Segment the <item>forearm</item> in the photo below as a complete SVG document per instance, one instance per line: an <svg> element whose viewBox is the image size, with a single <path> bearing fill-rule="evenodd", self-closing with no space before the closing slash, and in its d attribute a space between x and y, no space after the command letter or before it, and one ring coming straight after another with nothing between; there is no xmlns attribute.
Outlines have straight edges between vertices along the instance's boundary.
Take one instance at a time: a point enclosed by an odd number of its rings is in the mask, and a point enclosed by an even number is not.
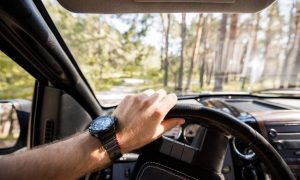
<svg viewBox="0 0 300 180"><path fill-rule="evenodd" d="M110 164L110 161L108 155L97 139L93 137L86 132L63 141L23 153L8 156L0 159L0 177L8 177L5 179L74 179L97 168L101 169Z"/></svg>
<svg viewBox="0 0 300 180"><path fill-rule="evenodd" d="M99 140L93 137L88 132L69 138L69 139L22 153L3 157L0 160L0 177L6 179L75 179L97 168L102 169L111 163L108 154L103 148ZM116 109L113 114L118 120L118 124L116 136L122 153L126 153L138 148L142 147L160 137L163 133L180 124L184 124L184 119L173 118L163 121L167 113L176 103L177 99L176 95L172 94L166 95L165 90L160 90L155 93L152 89L135 96L127 96L119 105Z"/></svg>

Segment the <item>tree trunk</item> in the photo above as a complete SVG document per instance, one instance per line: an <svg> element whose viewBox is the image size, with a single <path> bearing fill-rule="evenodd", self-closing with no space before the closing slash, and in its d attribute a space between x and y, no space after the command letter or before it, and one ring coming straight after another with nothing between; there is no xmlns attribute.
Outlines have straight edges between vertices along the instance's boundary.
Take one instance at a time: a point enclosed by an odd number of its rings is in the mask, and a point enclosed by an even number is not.
<svg viewBox="0 0 300 180"><path fill-rule="evenodd" d="M300 68L300 42L298 39L298 46L296 58L294 62L290 77L289 81L288 88L294 88L296 87L299 74Z"/></svg>
<svg viewBox="0 0 300 180"><path fill-rule="evenodd" d="M243 69L245 62L246 55L247 53L247 49L249 42L249 41L244 45L243 50L243 52L242 52L240 60L239 59L240 68L238 72L240 75L243 73Z"/></svg>
<svg viewBox="0 0 300 180"><path fill-rule="evenodd" d="M207 40L208 34L207 27L209 27L210 23L210 17L208 16L207 15L204 19L202 31L202 35L200 40L200 44L202 44L203 50L203 52L200 59L199 66L199 81L200 89L202 89L204 84L204 79L205 69L206 65L208 67L206 64L206 57L209 50L208 46L207 45ZM208 70L207 71L208 73Z"/></svg>
<svg viewBox="0 0 300 180"><path fill-rule="evenodd" d="M226 28L228 16L227 14L223 14L222 17L219 30L219 45L216 58L215 71L215 76L214 91L221 91L223 90L224 72L224 62L222 61L224 56L224 51L223 53L225 39L226 35Z"/></svg>
<svg viewBox="0 0 300 180"><path fill-rule="evenodd" d="M160 61L161 59L160 70L163 71L164 69L164 64L165 58L164 60L164 55L165 51L164 53L165 40L163 37L162 40L160 51ZM160 17L162 26L162 35L165 36L166 32L165 21L162 13L160 13Z"/></svg>
<svg viewBox="0 0 300 180"><path fill-rule="evenodd" d="M160 70L163 71L164 69L164 59L165 61L164 54L164 47L165 46L161 45L160 54L160 58L161 62L160 63ZM164 44L164 42L161 43Z"/></svg>
<svg viewBox="0 0 300 180"><path fill-rule="evenodd" d="M232 67L232 63L229 65L230 62L235 62L238 60L233 58L235 58L236 40L238 36L239 32L238 22L239 18L239 14L233 14L231 15L230 16L230 22L229 39L227 49L226 63L225 82L228 82L228 75L234 71L236 71L235 67ZM223 61L225 61L224 59Z"/></svg>
<svg viewBox="0 0 300 180"><path fill-rule="evenodd" d="M164 69L164 85L165 87L168 86L168 77L169 61L168 57L169 43L169 35L170 29L171 15L169 14L167 14L167 26L165 36L165 52Z"/></svg>
<svg viewBox="0 0 300 180"><path fill-rule="evenodd" d="M211 63L211 65L209 69L208 67L209 71L208 72L207 85L210 85L212 80L213 72L215 67L215 63Z"/></svg>
<svg viewBox="0 0 300 180"><path fill-rule="evenodd" d="M185 44L186 28L186 14L184 13L182 13L181 31L181 50L180 65L179 70L178 85L178 89L179 93L182 93L183 84L184 68L184 48Z"/></svg>
<svg viewBox="0 0 300 180"><path fill-rule="evenodd" d="M241 87L242 90L245 89L245 85L247 81L247 79L246 79L249 72L248 71L248 63L252 60L256 53L257 34L259 30L260 14L258 14L260 13L256 14L255 18L253 21L252 27L251 38L247 45L245 59L243 64L242 79L241 78L242 82Z"/></svg>
<svg viewBox="0 0 300 180"><path fill-rule="evenodd" d="M194 65L195 62L198 58L200 43L200 39L202 35L202 31L203 27L204 18L203 14L199 14L199 17L197 25L196 36L194 44L192 57L190 61L190 64L188 73L188 77L185 89L187 91L191 90L190 89L191 82L193 73Z"/></svg>
<svg viewBox="0 0 300 180"><path fill-rule="evenodd" d="M274 18L278 12L276 8L279 8L276 6L272 6L269 10L268 14L268 18L269 20L267 26L267 30L265 34L264 46L264 54L263 52L264 62L265 60L264 64L262 76L261 75L260 82L262 83L268 74L269 69L268 69L270 61L268 57L269 51L269 47L272 40L272 26L274 19Z"/></svg>
<svg viewBox="0 0 300 180"><path fill-rule="evenodd" d="M286 49L284 61L281 69L280 84L280 88L285 88L286 84L286 83L288 80L288 69L290 62L291 59L290 58L295 47L298 37L298 29L299 19L299 15L296 15L296 17L292 17L294 16L294 11L293 13L294 8L291 8L290 13L290 18L289 33L288 40L286 45Z"/></svg>

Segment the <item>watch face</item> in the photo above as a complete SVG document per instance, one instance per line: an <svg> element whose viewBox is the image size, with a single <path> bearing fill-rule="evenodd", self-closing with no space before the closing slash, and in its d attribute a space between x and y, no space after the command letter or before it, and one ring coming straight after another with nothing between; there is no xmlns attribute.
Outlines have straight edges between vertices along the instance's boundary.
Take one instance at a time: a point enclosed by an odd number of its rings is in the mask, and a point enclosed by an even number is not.
<svg viewBox="0 0 300 180"><path fill-rule="evenodd" d="M100 135L100 134L105 132L112 128L112 127L114 124L114 118L110 116L101 116L97 118L91 122L89 129L92 134L96 135Z"/></svg>

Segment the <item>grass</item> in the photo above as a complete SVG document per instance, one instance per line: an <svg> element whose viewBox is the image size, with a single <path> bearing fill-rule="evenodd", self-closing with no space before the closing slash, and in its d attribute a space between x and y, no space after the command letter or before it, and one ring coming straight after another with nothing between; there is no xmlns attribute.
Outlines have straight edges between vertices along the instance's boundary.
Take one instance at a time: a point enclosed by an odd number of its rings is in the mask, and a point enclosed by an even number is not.
<svg viewBox="0 0 300 180"><path fill-rule="evenodd" d="M98 91L104 91L110 89L111 87L121 85L123 83L123 79L119 78L106 78L101 80L100 79L99 83L96 84L95 87L96 85L95 90Z"/></svg>
<svg viewBox="0 0 300 180"><path fill-rule="evenodd" d="M31 100L33 96L33 91L34 89L33 85L31 86L8 86L8 87L4 89L0 89L0 99L24 99Z"/></svg>

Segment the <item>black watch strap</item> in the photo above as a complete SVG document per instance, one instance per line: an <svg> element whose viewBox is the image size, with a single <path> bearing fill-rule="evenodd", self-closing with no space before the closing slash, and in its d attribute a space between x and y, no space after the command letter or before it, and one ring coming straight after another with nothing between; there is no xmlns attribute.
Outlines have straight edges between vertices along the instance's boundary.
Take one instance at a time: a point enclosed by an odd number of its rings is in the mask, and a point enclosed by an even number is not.
<svg viewBox="0 0 300 180"><path fill-rule="evenodd" d="M115 129L114 128L109 131L105 133L106 134L101 137L99 137L100 141L101 141L102 145L107 152L111 160L113 161L120 158L122 155L118 141L117 141Z"/></svg>

